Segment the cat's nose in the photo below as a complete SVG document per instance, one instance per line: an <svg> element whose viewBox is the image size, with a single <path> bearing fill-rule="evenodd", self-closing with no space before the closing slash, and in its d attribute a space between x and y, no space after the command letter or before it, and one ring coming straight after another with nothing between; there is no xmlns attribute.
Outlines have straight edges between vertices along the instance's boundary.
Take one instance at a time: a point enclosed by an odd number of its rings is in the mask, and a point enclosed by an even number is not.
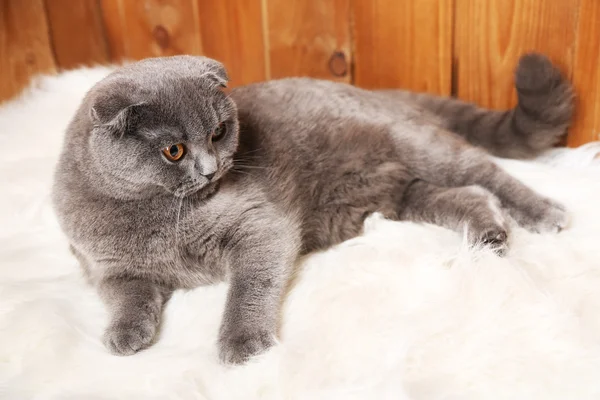
<svg viewBox="0 0 600 400"><path fill-rule="evenodd" d="M203 175L204 177L210 181L211 181L214 176L215 176L215 172L214 172L212 173L211 173Z"/></svg>

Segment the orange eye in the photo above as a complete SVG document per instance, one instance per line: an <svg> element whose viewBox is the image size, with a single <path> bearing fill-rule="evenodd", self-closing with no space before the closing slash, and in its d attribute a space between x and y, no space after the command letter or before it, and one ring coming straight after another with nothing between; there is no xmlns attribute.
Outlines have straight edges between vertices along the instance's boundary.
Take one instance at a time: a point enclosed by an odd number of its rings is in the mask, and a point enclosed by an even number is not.
<svg viewBox="0 0 600 400"><path fill-rule="evenodd" d="M185 147L180 142L179 144L175 144L164 148L162 152L168 160L173 161L178 161L182 159L185 154Z"/></svg>

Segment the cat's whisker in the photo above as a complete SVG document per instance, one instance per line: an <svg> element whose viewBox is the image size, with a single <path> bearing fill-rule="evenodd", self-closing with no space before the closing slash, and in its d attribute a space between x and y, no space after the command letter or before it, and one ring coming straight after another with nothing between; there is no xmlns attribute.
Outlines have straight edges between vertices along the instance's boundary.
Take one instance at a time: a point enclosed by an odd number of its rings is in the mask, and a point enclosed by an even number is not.
<svg viewBox="0 0 600 400"><path fill-rule="evenodd" d="M175 245L178 247L179 242L178 237L179 224L181 208L183 203L184 198L180 198L179 205L177 209L178 210L177 212L175 228Z"/></svg>
<svg viewBox="0 0 600 400"><path fill-rule="evenodd" d="M235 168L231 168L230 171L238 173L237 172L243 173L250 174L252 174L248 171L247 171L240 169Z"/></svg>
<svg viewBox="0 0 600 400"><path fill-rule="evenodd" d="M256 162L254 160L242 159L236 159L232 161L234 165L244 165L255 166ZM259 165L258 167L260 167Z"/></svg>
<svg viewBox="0 0 600 400"><path fill-rule="evenodd" d="M233 93L233 91L232 91L228 93L225 98L228 99L230 99Z"/></svg>
<svg viewBox="0 0 600 400"><path fill-rule="evenodd" d="M236 164L237 167L253 169L268 170L273 169L269 167L257 166L248 165L240 164Z"/></svg>
<svg viewBox="0 0 600 400"><path fill-rule="evenodd" d="M236 162L241 161L254 161L259 160L264 157L260 154L255 154L257 155L249 155L242 157L237 157L233 160Z"/></svg>
<svg viewBox="0 0 600 400"><path fill-rule="evenodd" d="M176 212L177 208L176 206L178 199L177 197L173 196L173 197L170 204L168 209L173 211L170 214L169 212L169 217L173 216L176 217Z"/></svg>
<svg viewBox="0 0 600 400"><path fill-rule="evenodd" d="M189 213L191 217L192 221L192 224L195 228L196 224L196 214L194 211L194 206L192 201L190 200L188 200L188 204L190 208Z"/></svg>
<svg viewBox="0 0 600 400"><path fill-rule="evenodd" d="M264 150L261 148L256 148L252 150L243 151L245 152L238 153L238 156L243 156L249 154L255 153Z"/></svg>
<svg viewBox="0 0 600 400"><path fill-rule="evenodd" d="M234 169L232 169L230 170L234 173L238 173L253 177L254 178L257 176L247 171L238 170Z"/></svg>

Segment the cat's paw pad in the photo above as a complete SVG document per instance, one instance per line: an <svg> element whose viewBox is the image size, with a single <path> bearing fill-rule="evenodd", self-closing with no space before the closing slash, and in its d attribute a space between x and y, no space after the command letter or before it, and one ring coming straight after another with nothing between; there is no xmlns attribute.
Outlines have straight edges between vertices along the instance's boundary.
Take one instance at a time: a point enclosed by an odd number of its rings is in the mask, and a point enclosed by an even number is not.
<svg viewBox="0 0 600 400"><path fill-rule="evenodd" d="M148 319L137 321L122 321L116 322L110 325L105 332L104 337L104 344L113 354L125 356L126 355L132 355L141 350L149 346L152 342L156 334L157 324L153 321Z"/></svg>
<svg viewBox="0 0 600 400"><path fill-rule="evenodd" d="M275 344L274 335L265 330L254 332L239 332L230 335L226 334L221 337L219 341L220 360L227 364L242 364L249 360L252 356L257 355L264 352Z"/></svg>

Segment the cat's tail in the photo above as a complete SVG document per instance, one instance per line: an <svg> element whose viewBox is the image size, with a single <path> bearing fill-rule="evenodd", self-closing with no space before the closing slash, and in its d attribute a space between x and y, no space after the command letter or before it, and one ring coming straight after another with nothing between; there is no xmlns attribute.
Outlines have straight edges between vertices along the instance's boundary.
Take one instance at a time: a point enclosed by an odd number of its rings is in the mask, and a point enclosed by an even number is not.
<svg viewBox="0 0 600 400"><path fill-rule="evenodd" d="M453 98L444 98L427 95L416 95L414 100L440 117L444 127L464 137L473 144L484 148L494 155L512 158L529 158L555 145L565 133L572 119L574 98L572 86L562 75L558 68L545 56L537 53L529 53L521 57L515 71L515 85L519 102L514 109L503 111L488 110Z"/></svg>

